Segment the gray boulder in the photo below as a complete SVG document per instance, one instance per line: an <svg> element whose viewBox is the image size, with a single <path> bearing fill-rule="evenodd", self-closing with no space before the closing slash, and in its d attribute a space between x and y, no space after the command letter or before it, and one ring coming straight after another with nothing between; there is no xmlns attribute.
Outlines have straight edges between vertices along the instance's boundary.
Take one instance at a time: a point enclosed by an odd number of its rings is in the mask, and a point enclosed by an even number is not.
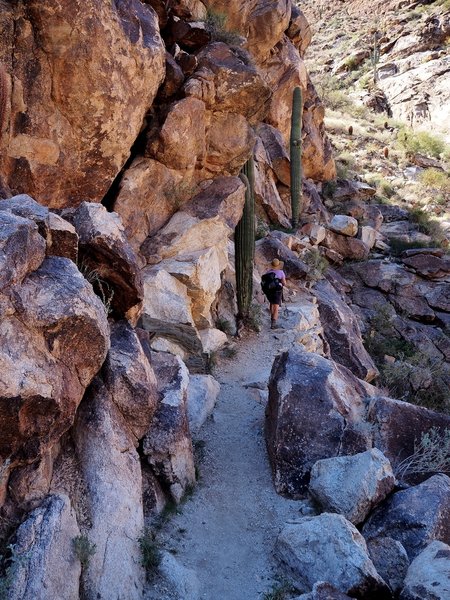
<svg viewBox="0 0 450 600"><path fill-rule="evenodd" d="M150 351L148 355L156 376L159 395L160 399L150 427L143 441L143 451L147 459L159 481L170 490L170 494L175 502L179 502L187 489L195 483L195 470L192 443L187 413L187 389L189 381L189 375L186 367L181 359L168 353Z"/></svg>
<svg viewBox="0 0 450 600"><path fill-rule="evenodd" d="M409 567L410 562L407 554L402 544L392 538L386 537L384 538L375 538L367 543L370 557L377 571L388 585L394 594L398 594L403 587L405 577Z"/></svg>
<svg viewBox="0 0 450 600"><path fill-rule="evenodd" d="M89 532L89 540L96 545L96 551L90 560L88 568L83 574L83 583L88 598L126 598L130 600L141 600L145 576L140 562L141 556L138 539L144 529L142 479L139 455L134 446L134 439L123 417L100 378L95 378L79 408L73 432L77 454L87 490L87 503L92 526Z"/></svg>
<svg viewBox="0 0 450 600"><path fill-rule="evenodd" d="M365 452L350 456L334 457L317 461L312 468L309 491L326 512L337 512L356 525L363 522L374 507L380 503L394 488L395 480L390 463L378 449L372 449Z"/></svg>
<svg viewBox="0 0 450 600"><path fill-rule="evenodd" d="M368 540L379 537L391 537L401 542L407 552L410 559L415 558L432 540L439 540L446 543L450 543L450 521L448 517L448 508L450 501L450 478L442 474L438 474L418 485L395 493L374 511L362 530L364 537Z"/></svg>
<svg viewBox="0 0 450 600"><path fill-rule="evenodd" d="M10 568L11 583L8 590L8 600L75 600L79 598L79 588L81 565L74 552L73 540L80 534L74 512L66 495L50 495L37 509L35 509L18 529L14 546L15 561Z"/></svg>
<svg viewBox="0 0 450 600"><path fill-rule="evenodd" d="M344 593L360 598L390 598L390 593L386 584L378 574L368 555L365 540L355 527L343 517L335 514L324 513L316 517L305 518L296 523L287 525L282 531L277 539L275 552L278 558L287 569L295 584L302 591L310 591L316 582L328 582Z"/></svg>
<svg viewBox="0 0 450 600"><path fill-rule="evenodd" d="M312 466L318 460L339 455L349 455L363 452L371 447L370 432L364 425L365 397L373 393L374 388L354 376L346 368L313 353L306 353L298 346L287 352L281 354L274 360L269 383L269 398L266 410L265 430L267 447L276 489L280 493L297 499L306 491Z"/></svg>
<svg viewBox="0 0 450 600"><path fill-rule="evenodd" d="M450 546L444 543L438 541L434 541L425 548L414 560L409 567L405 581L405 586L400 596L400 600L448 600L450 597Z"/></svg>
<svg viewBox="0 0 450 600"><path fill-rule="evenodd" d="M213 410L220 390L220 385L216 379L210 375L195 374L189 376L189 382L187 390L187 410L190 430L192 434L196 434Z"/></svg>

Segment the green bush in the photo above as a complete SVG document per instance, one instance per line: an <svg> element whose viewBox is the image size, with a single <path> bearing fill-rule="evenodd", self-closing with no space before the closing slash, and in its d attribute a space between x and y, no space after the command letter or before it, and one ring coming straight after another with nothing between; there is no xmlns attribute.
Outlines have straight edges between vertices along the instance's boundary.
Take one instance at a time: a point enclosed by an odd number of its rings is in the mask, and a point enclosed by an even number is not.
<svg viewBox="0 0 450 600"><path fill-rule="evenodd" d="M155 535L149 528L145 528L138 540L138 542L141 554L141 564L148 576L153 574L161 563L162 555Z"/></svg>
<svg viewBox="0 0 450 600"><path fill-rule="evenodd" d="M215 10L208 9L205 23L206 29L210 34L212 41L223 42L230 46L234 46L240 44L240 37L238 33L231 30L227 30L227 26L228 18L226 14L214 11Z"/></svg>
<svg viewBox="0 0 450 600"><path fill-rule="evenodd" d="M436 158L438 158L449 151L448 147L443 139L437 136L424 131L414 132L403 127L398 133L397 139L401 146L409 153L419 153Z"/></svg>
<svg viewBox="0 0 450 600"><path fill-rule="evenodd" d="M441 244L446 238L445 234L439 222L431 218L429 214L420 208L415 208L410 211L410 220L415 223L419 231L431 237L437 245Z"/></svg>
<svg viewBox="0 0 450 600"><path fill-rule="evenodd" d="M445 172L441 170L433 168L431 168L423 171L420 175L420 181L423 185L432 189L441 191L447 194L450 194L450 176Z"/></svg>

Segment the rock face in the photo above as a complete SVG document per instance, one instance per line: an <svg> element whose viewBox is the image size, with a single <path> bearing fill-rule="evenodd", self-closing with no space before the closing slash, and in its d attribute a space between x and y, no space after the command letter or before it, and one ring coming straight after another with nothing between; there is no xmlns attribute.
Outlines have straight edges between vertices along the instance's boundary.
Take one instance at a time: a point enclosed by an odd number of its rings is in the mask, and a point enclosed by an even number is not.
<svg viewBox="0 0 450 600"><path fill-rule="evenodd" d="M401 600L443 600L449 597L450 593L450 575L449 571L450 551L450 546L438 541L434 541L416 557L410 566L405 581L405 586L400 596Z"/></svg>
<svg viewBox="0 0 450 600"><path fill-rule="evenodd" d="M306 517L297 523L286 526L279 536L276 543L276 556L285 564L299 589L303 591L309 591L317 581L326 581L345 593L358 598L390 598L390 593L385 583L378 574L368 555L365 540L354 526L339 515L324 513L318 517Z"/></svg>
<svg viewBox="0 0 450 600"><path fill-rule="evenodd" d="M40 267L26 277L21 284L12 288L10 298L3 296L3 317L0 324L1 347L0 362L3 375L0 394L3 429L1 435L1 457L21 464L32 462L52 446L71 425L85 389L103 362L109 346L109 329L103 305L71 260L56 257L45 259ZM12 279L17 281L21 278L17 275Z"/></svg>
<svg viewBox="0 0 450 600"><path fill-rule="evenodd" d="M50 598L58 598L62 600L73 600L79 598L79 583L81 571L81 566L75 555L73 544L73 539L80 534L76 519L68 497L63 495L51 495L40 506L32 512L24 523L18 529L14 548L16 561L12 567L13 571L7 597L11 600L46 600Z"/></svg>
<svg viewBox="0 0 450 600"><path fill-rule="evenodd" d="M350 369L357 377L370 382L379 374L378 370L363 345L359 326L355 315L329 282L324 280L317 283L315 287L315 295L318 300L318 306L324 329L325 336L330 346L331 355L336 361Z"/></svg>
<svg viewBox="0 0 450 600"><path fill-rule="evenodd" d="M135 324L139 316L143 297L143 287L141 275L136 256L125 236L124 231L120 218L114 213L108 213L103 205L97 204L82 202L71 218L79 237L79 255L80 267L104 301L113 316L121 318L126 317Z"/></svg>
<svg viewBox="0 0 450 600"><path fill-rule="evenodd" d="M157 378L160 399L152 422L143 442L143 449L148 461L157 477L169 490L174 501L179 503L187 488L195 484L195 472L192 443L189 428L186 401L187 388L189 383L189 374L184 364L179 358L166 353L160 353L150 352L149 356Z"/></svg>
<svg viewBox="0 0 450 600"><path fill-rule="evenodd" d="M372 393L371 386L366 386L346 369L320 356L295 349L276 357L269 382L269 400L267 405L265 430L267 447L274 477L275 487L279 493L298 498L305 490L309 480L309 472L317 460L338 455L353 454L367 450L370 446L369 434L360 423L364 414L364 398Z"/></svg>
<svg viewBox="0 0 450 600"><path fill-rule="evenodd" d="M364 536L369 540L376 537L391 537L401 542L407 552L410 559L415 558L432 540L438 540L446 543L450 542L450 525L448 519L447 511L450 494L450 479L445 475L435 475L419 485L396 493L392 496L372 514L363 529Z"/></svg>
<svg viewBox="0 0 450 600"><path fill-rule="evenodd" d="M102 598L125 597L135 600L141 599L145 577L140 561L141 556L138 541L144 526L142 498L142 480L139 456L134 447L134 440L122 415L100 379L96 377L78 411L74 432L75 443L87 489L88 508L92 526L89 532L89 540L96 545L96 550L83 577L83 583L89 598Z"/></svg>
<svg viewBox="0 0 450 600"><path fill-rule="evenodd" d="M74 205L85 199L100 201L128 157L130 149L140 130L145 113L150 107L164 77L165 49L159 34L157 17L152 8L136 0L121 0L114 4L105 0L77 3L52 0L43 8L40 2L29 2L23 12L20 7L1 12L0 27L4 34L0 46L0 59L5 66L13 93L7 99L7 115L9 126L0 141L1 151L0 171L3 182L13 190L29 193L44 204L54 207Z"/></svg>
<svg viewBox="0 0 450 600"><path fill-rule="evenodd" d="M389 462L379 450L373 449L353 456L346 456L324 459L316 462L311 471L311 477L309 491L326 512L335 512L343 516L355 525L362 523L371 511L373 507L377 505L394 489L395 479Z"/></svg>
<svg viewBox="0 0 450 600"><path fill-rule="evenodd" d="M139 440L147 432L157 405L157 385L154 373L143 350L137 334L126 321L122 321L113 324L111 328L111 347L102 370L102 376L113 401L118 408L136 439Z"/></svg>

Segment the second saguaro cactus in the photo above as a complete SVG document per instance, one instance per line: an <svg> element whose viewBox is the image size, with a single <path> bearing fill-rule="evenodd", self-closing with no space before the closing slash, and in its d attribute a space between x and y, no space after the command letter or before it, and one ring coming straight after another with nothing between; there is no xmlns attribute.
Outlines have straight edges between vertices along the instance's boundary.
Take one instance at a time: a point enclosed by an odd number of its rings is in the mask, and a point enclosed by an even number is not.
<svg viewBox="0 0 450 600"><path fill-rule="evenodd" d="M242 169L240 177L246 186L246 192L245 203L242 217L235 229L235 252L236 284L238 311L238 316L244 319L249 316L253 292L253 269L255 246L255 219L254 196L254 163L253 158L250 158Z"/></svg>
<svg viewBox="0 0 450 600"><path fill-rule="evenodd" d="M299 215L301 211L302 199L302 140L303 95L300 87L295 87L293 94L292 114L291 123L290 146L291 201L292 215L292 226L294 230L298 227Z"/></svg>

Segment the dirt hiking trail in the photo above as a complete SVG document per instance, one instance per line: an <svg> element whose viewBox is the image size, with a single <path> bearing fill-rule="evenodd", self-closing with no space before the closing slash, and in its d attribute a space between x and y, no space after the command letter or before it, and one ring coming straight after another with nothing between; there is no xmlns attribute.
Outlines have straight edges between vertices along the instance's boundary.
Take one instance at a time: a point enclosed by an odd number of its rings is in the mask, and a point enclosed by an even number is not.
<svg viewBox="0 0 450 600"><path fill-rule="evenodd" d="M258 389L247 384L260 384L265 390L275 354L290 347L289 333L281 329L270 330L268 314L264 314L261 333L246 334L237 344L238 352L233 358L223 360L215 369L213 374L221 384L221 391L213 414L196 437L204 442L203 457L199 465L199 483L192 495L163 527L159 537L165 549L173 553L178 562L195 572L200 584L200 599L205 600L259 600L277 584L275 562L272 556L276 537L286 521L300 517L302 503L285 499L275 493L264 440L264 420L265 400L261 399ZM175 597L158 581L148 599L166 600ZM282 312L278 323L283 323Z"/></svg>

